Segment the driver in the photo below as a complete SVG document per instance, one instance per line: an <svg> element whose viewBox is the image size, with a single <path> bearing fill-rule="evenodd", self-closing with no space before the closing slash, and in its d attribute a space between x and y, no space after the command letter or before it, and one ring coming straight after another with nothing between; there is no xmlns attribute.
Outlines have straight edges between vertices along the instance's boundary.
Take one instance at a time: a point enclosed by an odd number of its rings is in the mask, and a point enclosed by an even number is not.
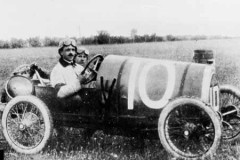
<svg viewBox="0 0 240 160"><path fill-rule="evenodd" d="M60 56L59 62L56 64L51 73L50 76L51 85L58 91L57 96L57 97L62 98L64 98L73 95L79 91L82 87L81 83L82 84L87 79L80 73L82 72L84 68L80 65L75 63L74 60L74 56L75 58L77 48L75 39L66 38L68 39L64 39L59 42L59 47L58 52Z"/></svg>

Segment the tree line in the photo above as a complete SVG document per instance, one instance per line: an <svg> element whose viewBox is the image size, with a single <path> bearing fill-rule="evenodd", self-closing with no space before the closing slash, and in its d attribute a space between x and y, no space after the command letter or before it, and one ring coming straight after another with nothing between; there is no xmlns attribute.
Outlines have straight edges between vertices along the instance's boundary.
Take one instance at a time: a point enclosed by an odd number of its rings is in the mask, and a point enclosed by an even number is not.
<svg viewBox="0 0 240 160"><path fill-rule="evenodd" d="M87 45L92 45L111 44L115 44L132 43L153 42L175 41L191 40L195 40L216 39L223 39L230 38L232 37L214 36L206 36L202 35L190 36L172 36L174 35L159 36L154 33L150 35L147 34L143 35L138 35L136 29L132 29L130 37L124 36L111 36L107 31L101 30L103 31L98 31L98 34L94 36L77 38L78 37L70 37L76 40L78 44ZM56 37L46 37L42 39L39 37L32 37L26 40L22 39L12 38L12 39L8 41L0 40L0 49L25 48L23 47L51 47L58 46L59 42L62 38Z"/></svg>

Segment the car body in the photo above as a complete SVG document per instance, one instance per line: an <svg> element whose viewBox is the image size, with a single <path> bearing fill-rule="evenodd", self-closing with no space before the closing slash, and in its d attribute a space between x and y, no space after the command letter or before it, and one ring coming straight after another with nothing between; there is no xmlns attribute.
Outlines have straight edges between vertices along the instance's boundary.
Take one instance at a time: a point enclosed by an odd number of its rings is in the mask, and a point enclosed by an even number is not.
<svg viewBox="0 0 240 160"><path fill-rule="evenodd" d="M96 88L84 88L77 94L67 98L58 98L56 89L48 85L46 86L41 85L38 81L27 78L21 75L16 75L11 77L6 84L6 106L3 110L3 124L4 134L7 140L16 151L29 154L38 152L44 147L50 137L52 128L57 125L108 131L115 131L119 133L151 135L150 138L159 138L165 149L171 154L176 157L187 158L195 158L204 157L215 151L219 143L221 136L221 129L219 113L220 100L219 99L219 83L217 79L214 66L189 62L181 62L165 60L133 57L112 55L107 55L97 67L97 74L94 80L96 81ZM197 130L201 130L200 136L205 140L198 139L197 147L201 147L200 142L209 144L208 148L201 150L196 153L194 147L189 153L184 150L185 146L179 146L180 143L170 139L178 139L179 137L171 133L170 125L174 127L181 126L182 138L189 143L190 134L196 134ZM23 133L25 128L33 126L35 124L44 128L39 130L45 130L36 144L28 146L25 146L28 136L24 137ZM12 135L11 122L16 123L17 119L22 119L17 122L22 136L25 141L20 143L17 137ZM178 117L181 113L180 119L182 119L184 114L194 115L180 125L172 116ZM23 102L28 102L26 106L34 104L33 109L24 108ZM185 111L184 106L191 107ZM207 143L205 139L210 135L209 139ZM38 104L45 106L38 108ZM40 111L43 116L38 116Z"/></svg>

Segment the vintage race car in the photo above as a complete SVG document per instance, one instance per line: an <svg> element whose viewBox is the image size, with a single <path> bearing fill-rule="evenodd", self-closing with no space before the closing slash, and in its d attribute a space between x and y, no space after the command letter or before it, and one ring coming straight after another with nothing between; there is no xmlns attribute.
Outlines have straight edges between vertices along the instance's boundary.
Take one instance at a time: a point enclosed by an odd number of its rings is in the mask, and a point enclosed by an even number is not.
<svg viewBox="0 0 240 160"><path fill-rule="evenodd" d="M148 138L159 139L164 148L174 157L187 158L202 158L214 153L219 145L222 134L222 122L227 130L223 130L223 134L225 138L230 140L236 138L240 131L234 128L230 121L237 119L239 110L238 105L226 103L224 108L221 106L219 85L214 66L210 65L186 62L180 62L165 60L109 55L104 58L100 55L96 55L89 62L83 71L90 70L86 84L95 81L97 87L91 88L83 88L78 94L65 98L58 98L56 90L52 87L44 82L37 70L35 70L37 79L31 79L21 75L14 75L9 78L6 84L4 98L2 98L2 107L3 113L2 118L3 132L6 139L10 146L18 152L29 154L37 153L45 147L52 134L53 127L59 126L66 126L96 130L102 130L114 134L121 134L135 136L140 134ZM222 93L229 93L233 95L233 91L227 87L221 90ZM240 95L235 95L238 99ZM230 115L235 115L233 119Z"/></svg>

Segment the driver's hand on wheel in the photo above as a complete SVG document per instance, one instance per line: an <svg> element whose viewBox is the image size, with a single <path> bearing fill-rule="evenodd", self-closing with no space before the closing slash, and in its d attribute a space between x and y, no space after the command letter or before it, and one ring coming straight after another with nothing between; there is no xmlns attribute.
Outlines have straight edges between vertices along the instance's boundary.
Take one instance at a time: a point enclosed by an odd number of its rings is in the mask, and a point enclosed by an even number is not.
<svg viewBox="0 0 240 160"><path fill-rule="evenodd" d="M90 75L91 73L91 71L87 69L84 74L84 75L87 79Z"/></svg>
<svg viewBox="0 0 240 160"><path fill-rule="evenodd" d="M81 84L85 84L87 80L88 79L84 76L86 75L80 74L78 77L79 81Z"/></svg>

